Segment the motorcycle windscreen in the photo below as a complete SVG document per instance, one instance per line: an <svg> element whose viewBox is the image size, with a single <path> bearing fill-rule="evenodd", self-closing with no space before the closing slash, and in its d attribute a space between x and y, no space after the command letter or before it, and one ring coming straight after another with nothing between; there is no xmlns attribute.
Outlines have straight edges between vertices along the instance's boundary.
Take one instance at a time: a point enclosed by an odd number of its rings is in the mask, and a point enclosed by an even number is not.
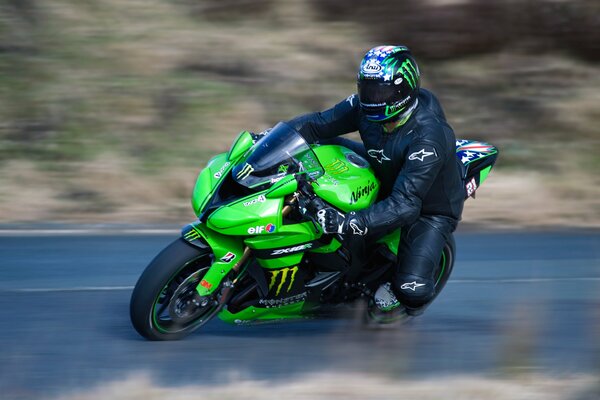
<svg viewBox="0 0 600 400"><path fill-rule="evenodd" d="M247 158L233 169L232 176L236 182L249 188L258 188L263 189L280 180L287 175L298 173L306 173L315 179L323 175L324 171L313 151L303 137L288 124L280 122L265 136L256 143L249 151Z"/></svg>

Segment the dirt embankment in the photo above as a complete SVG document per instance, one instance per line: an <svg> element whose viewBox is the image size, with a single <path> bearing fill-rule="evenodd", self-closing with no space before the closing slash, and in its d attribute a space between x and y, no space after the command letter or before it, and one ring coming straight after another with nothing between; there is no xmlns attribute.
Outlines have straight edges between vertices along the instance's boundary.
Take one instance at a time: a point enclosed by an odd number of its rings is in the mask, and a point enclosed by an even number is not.
<svg viewBox="0 0 600 400"><path fill-rule="evenodd" d="M424 87L432 89L440 98L458 137L489 141L501 149L499 162L475 200L466 204L464 221L493 226L600 226L600 135L598 46L597 1L490 1L483 7L478 1L425 1L398 10L397 2L380 0L369 3L337 0L288 2L231 0L179 1L102 0L97 2L12 0L0 9L0 222L64 221L69 222L184 222L193 217L188 202L197 172L213 154L224 151L241 129L260 130L298 114L327 108L355 91L354 78L358 62L367 49L381 43L407 43L420 61Z"/></svg>

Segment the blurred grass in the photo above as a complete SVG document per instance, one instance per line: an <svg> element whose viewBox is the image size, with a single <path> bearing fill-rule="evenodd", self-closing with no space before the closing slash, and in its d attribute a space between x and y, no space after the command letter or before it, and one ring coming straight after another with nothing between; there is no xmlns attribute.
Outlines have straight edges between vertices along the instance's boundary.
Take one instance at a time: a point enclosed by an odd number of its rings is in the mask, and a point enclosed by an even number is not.
<svg viewBox="0 0 600 400"><path fill-rule="evenodd" d="M57 397L62 400L133 399L155 399L174 398L183 400L200 398L209 400L214 399L315 399L377 399L418 398L424 400L436 400L442 398L456 399L499 400L505 399L516 400L546 400L589 399L598 398L598 377L579 375L565 377L547 376L539 374L524 374L511 378L493 378L473 376L452 376L415 379L392 379L365 373L322 373L278 381L258 380L245 379L232 373L232 383L217 385L188 385L176 388L159 386L151 376L140 374L115 382L111 382L89 390Z"/></svg>
<svg viewBox="0 0 600 400"><path fill-rule="evenodd" d="M60 220L65 221L184 221L192 216L187 202L196 173L212 155L225 150L241 129L258 131L296 115L329 107L355 91L354 77L359 60L367 49L388 39L406 38L418 58L422 54L423 85L437 92L459 137L487 140L501 147L501 157L491 181L522 175L521 171L532 171L557 200L577 182L581 213L567 223L590 222L589 215L599 215L598 190L600 99L598 67L586 41L575 49L544 30L536 31L524 16L513 28L525 34L522 45L515 44L515 31L501 42L490 24L490 35L476 35L485 26L473 24L474 34L446 35L449 28L439 21L451 21L462 28L478 14L483 21L490 17L471 2L428 2L412 7L397 17L388 16L375 33L371 13L353 0L335 14L336 0L315 1L173 0L53 0L5 0L0 9L0 221ZM571 25L586 26L585 12L594 11L594 2L582 1L583 6L540 0L520 3L495 1L494 15L508 20L517 13L532 17L540 10L549 10L546 25L553 20L556 6L572 17ZM519 223L502 205L489 198L477 220ZM397 8L396 3L377 0L370 10ZM554 222L560 220L560 209L548 211ZM493 190L510 190L510 185L501 185ZM461 49L448 54L439 49ZM559 25L568 33L569 22ZM512 195L531 197L527 192ZM600 225L596 216L591 225Z"/></svg>

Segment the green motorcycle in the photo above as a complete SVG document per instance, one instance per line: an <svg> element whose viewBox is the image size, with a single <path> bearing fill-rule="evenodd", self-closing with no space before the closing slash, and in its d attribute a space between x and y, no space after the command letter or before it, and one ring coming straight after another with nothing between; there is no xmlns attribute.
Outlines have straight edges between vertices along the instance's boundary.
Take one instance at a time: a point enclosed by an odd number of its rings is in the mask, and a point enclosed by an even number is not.
<svg viewBox="0 0 600 400"><path fill-rule="evenodd" d="M243 131L234 142L230 150L213 158L199 175L192 196L192 204L198 220L184 227L181 236L169 245L148 265L135 286L130 303L130 315L134 327L143 337L153 340L174 340L186 336L215 317L232 324L246 324L262 321L316 317L337 305L350 303L362 297L369 299L380 284L390 278L395 261L401 232L396 230L367 242L323 233L321 227L311 216L311 210L327 204L345 213L366 208L376 201L380 184L367 160L344 147L335 145L309 145L298 132L285 123L280 123L259 141L249 132ZM472 196L491 170L497 155L497 148L484 143L462 140L457 142L457 156L464 167L465 197ZM444 286L453 268L454 258L453 243L446 243L436 274L437 293Z"/></svg>

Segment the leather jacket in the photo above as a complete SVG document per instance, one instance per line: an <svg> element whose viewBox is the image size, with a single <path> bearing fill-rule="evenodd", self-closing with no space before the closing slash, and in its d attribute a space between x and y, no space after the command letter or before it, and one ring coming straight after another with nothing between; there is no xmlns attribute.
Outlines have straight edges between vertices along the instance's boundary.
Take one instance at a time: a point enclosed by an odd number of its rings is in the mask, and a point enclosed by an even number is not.
<svg viewBox="0 0 600 400"><path fill-rule="evenodd" d="M436 97L429 90L421 89L419 94L417 107L407 122L391 132L385 132L382 125L368 121L361 111L357 94L352 95L328 110L299 116L288 122L310 143L318 143L327 139L355 131L359 132L367 153L369 161L381 183L378 201L369 208L356 212L355 218L372 233L385 232L404 226L410 225L423 215L448 217L456 221L460 219L464 201L464 191L458 159L455 154L455 136Z"/></svg>

